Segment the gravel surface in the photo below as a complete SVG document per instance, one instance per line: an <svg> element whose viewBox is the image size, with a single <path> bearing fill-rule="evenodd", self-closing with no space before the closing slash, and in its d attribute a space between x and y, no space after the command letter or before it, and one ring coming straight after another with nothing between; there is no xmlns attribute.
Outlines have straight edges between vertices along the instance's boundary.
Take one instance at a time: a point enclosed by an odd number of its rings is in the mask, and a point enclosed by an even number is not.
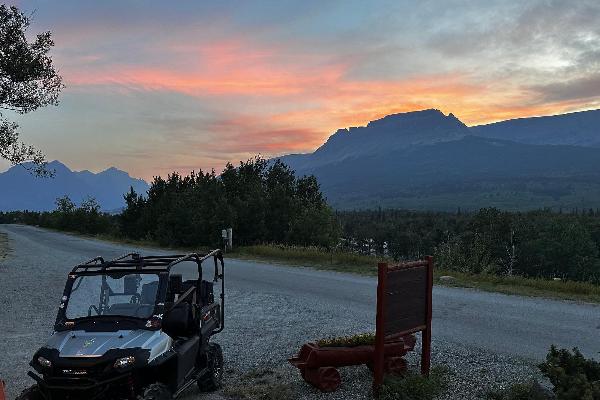
<svg viewBox="0 0 600 400"><path fill-rule="evenodd" d="M227 295L225 331L215 339L224 347L226 363L226 391L247 381L247 376L262 371L273 378L276 383L290 389L292 394L289 398L310 399L369 399L371 376L366 367L341 369L343 384L338 393L321 394L302 381L298 372L284 361L296 353L303 342L323 337L374 331L375 280L370 278L330 272L228 259L226 274ZM514 381L539 376L535 367L553 342L566 347L578 346L588 355L594 355L600 348L600 306L501 295L456 288L435 287L434 295L433 365L448 365L450 386L444 399L475 399L488 389L503 387ZM97 255L109 258L134 250L130 247L75 237L24 226L0 225L0 231L8 234L11 251L4 260L0 259L0 360L0 377L9 383L9 400L30 383L26 374L30 357L50 335L67 272L77 263ZM194 387L185 398L219 399L220 395L200 396ZM410 364L417 368L417 352L409 356ZM144 255L160 250L137 249Z"/></svg>

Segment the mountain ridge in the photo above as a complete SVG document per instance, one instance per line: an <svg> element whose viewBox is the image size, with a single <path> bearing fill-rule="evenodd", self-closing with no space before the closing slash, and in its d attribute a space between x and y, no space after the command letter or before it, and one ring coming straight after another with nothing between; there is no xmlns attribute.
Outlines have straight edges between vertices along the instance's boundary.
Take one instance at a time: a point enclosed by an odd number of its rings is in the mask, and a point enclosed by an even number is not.
<svg viewBox="0 0 600 400"><path fill-rule="evenodd" d="M488 124L473 126L469 128L474 134L479 136L501 138L522 143L533 144L572 145L588 147L600 147L600 109L580 111L562 114L543 116L517 118Z"/></svg>
<svg viewBox="0 0 600 400"><path fill-rule="evenodd" d="M511 133L497 127L513 125L493 125L493 132L486 131L486 127L469 128L452 114L445 115L439 110L432 109L392 115L370 122L365 127L342 129L337 131L313 153L288 155L279 158L300 175L312 174L317 177L325 194L335 208L388 207L453 210L494 206L510 209L584 207L600 205L600 148L593 146L596 133L587 121L584 125L584 132L575 140L547 140L541 135L532 143L512 139ZM590 111L562 117L577 128L577 121L583 114L586 122L590 117ZM550 116L526 122L527 127L542 121L542 127L553 123L554 117ZM593 110L591 119L595 119L600 110ZM582 137L587 137L586 146L580 145Z"/></svg>

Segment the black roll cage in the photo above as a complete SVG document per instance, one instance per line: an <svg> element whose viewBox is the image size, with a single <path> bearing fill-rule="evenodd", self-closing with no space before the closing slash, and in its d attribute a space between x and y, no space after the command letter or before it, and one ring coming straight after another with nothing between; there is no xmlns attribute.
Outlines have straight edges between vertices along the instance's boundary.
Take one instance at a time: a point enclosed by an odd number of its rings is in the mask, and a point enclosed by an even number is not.
<svg viewBox="0 0 600 400"><path fill-rule="evenodd" d="M142 273L147 274L156 274L167 278L158 290L158 295L164 298L166 294L170 272L175 265L188 261L196 262L198 274L196 289L198 299L203 277L202 263L210 258L214 258L214 282L221 281L220 306L220 327L212 333L220 333L224 328L224 303L225 299L224 266L223 252L219 249L215 249L205 254L195 253L175 255L142 256L138 253L128 253L106 262L103 257L96 257L75 266L69 274L55 326L55 330L64 330L67 319L65 313L68 304L68 300L76 278L80 276ZM163 308L165 303L161 302L155 306L155 314L169 312ZM177 304L190 295L193 291L189 290L178 298ZM219 273L219 263L222 267Z"/></svg>

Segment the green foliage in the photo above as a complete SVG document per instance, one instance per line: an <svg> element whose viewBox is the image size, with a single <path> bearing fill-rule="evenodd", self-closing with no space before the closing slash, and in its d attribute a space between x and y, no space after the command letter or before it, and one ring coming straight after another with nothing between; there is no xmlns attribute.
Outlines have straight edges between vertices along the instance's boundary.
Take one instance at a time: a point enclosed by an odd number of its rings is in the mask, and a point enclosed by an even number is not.
<svg viewBox="0 0 600 400"><path fill-rule="evenodd" d="M367 345L373 345L375 342L375 333L364 333L350 336L340 337L321 339L316 342L318 346L323 347L353 347Z"/></svg>
<svg viewBox="0 0 600 400"><path fill-rule="evenodd" d="M585 358L576 347L572 352L565 349L558 349L553 345L546 357L546 362L540 365L541 371L550 381L553 385L557 400L600 400L600 362Z"/></svg>
<svg viewBox="0 0 600 400"><path fill-rule="evenodd" d="M445 367L437 366L432 368L429 377L409 372L402 377L390 377L386 378L379 397L382 400L431 400L442 393L447 386L447 379L448 369Z"/></svg>
<svg viewBox="0 0 600 400"><path fill-rule="evenodd" d="M221 229L233 227L235 246L268 243L296 244L329 247L337 242L337 225L314 177L296 178L293 171L279 161L270 164L260 157L241 163L236 169L229 163L219 177L214 173L194 173L184 177L175 173L164 179L156 176L146 198L131 191L125 195L126 207L121 216L120 231L124 237L137 240L144 239L155 241L162 245L172 246L221 245Z"/></svg>
<svg viewBox="0 0 600 400"><path fill-rule="evenodd" d="M549 393L536 382L532 381L533 382L515 384L509 388L504 390L492 391L487 394L487 399L490 400L549 400L553 398Z"/></svg>
<svg viewBox="0 0 600 400"><path fill-rule="evenodd" d="M65 196L57 198L55 202L56 207L56 211L62 213L70 213L74 211L76 207L76 206L67 194Z"/></svg>
<svg viewBox="0 0 600 400"><path fill-rule="evenodd" d="M58 104L58 96L63 86L61 78L56 71L48 54L53 44L50 32L44 32L37 35L34 41L28 42L26 32L30 24L30 19L23 13L13 6L0 5L0 109L9 110L22 114L33 111L40 107ZM0 158L4 158L13 164L19 164L31 160L36 166L33 171L40 175L46 175L50 173L45 168L45 163L43 154L31 146L28 146L19 141L18 124L8 121L0 112Z"/></svg>

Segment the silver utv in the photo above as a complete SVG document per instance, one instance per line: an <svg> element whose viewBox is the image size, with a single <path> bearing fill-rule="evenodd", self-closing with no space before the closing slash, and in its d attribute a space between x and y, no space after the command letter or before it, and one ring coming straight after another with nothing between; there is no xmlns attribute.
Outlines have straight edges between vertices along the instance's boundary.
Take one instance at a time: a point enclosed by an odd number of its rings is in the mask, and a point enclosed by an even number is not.
<svg viewBox="0 0 600 400"><path fill-rule="evenodd" d="M204 254L196 254L165 256L142 256L132 253L110 261L98 257L77 266L70 272L60 304L53 334L45 345L36 352L30 364L34 370L27 374L37 382L20 395L16 400L99 399L125 399L162 400L175 398L193 384L197 384L201 391L213 391L221 386L223 370L223 355L219 345L210 340L224 329L224 260L220 249ZM214 260L214 270L209 280L203 279L203 261ZM219 301L215 302L214 288L219 283Z"/></svg>

